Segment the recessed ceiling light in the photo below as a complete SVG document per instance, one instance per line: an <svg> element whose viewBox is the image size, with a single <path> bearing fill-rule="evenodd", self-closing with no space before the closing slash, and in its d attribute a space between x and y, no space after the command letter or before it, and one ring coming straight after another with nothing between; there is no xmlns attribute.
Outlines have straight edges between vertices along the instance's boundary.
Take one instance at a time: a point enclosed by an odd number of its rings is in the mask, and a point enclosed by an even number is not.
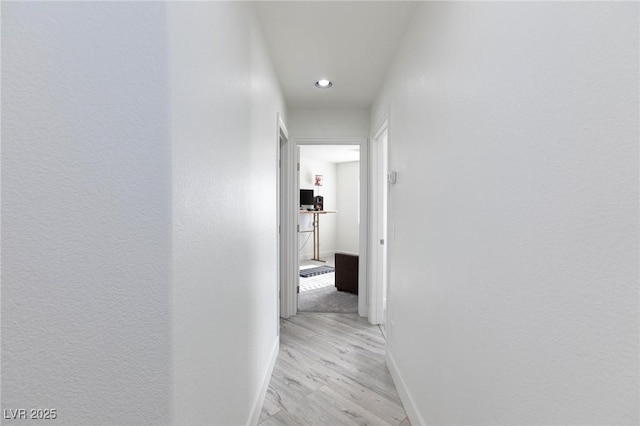
<svg viewBox="0 0 640 426"><path fill-rule="evenodd" d="M318 80L315 84L316 87L322 89L326 89L332 87L333 83L330 81L326 79L320 79L322 80Z"/></svg>

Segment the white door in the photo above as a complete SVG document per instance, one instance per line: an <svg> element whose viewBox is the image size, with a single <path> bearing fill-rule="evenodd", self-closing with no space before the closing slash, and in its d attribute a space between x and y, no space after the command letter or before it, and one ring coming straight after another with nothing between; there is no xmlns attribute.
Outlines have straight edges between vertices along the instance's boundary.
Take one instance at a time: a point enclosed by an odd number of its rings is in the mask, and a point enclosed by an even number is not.
<svg viewBox="0 0 640 426"><path fill-rule="evenodd" d="M300 276L299 271L300 267L299 256L300 249L299 245L300 237L299 239L300 225L300 215L297 210L296 215L297 230L296 235L296 246L294 268L295 266L295 290L294 288L295 306L294 315L297 314L298 304L298 298L300 286ZM296 208L300 208L300 147L296 145L296 169L295 176L296 200L295 204Z"/></svg>
<svg viewBox="0 0 640 426"><path fill-rule="evenodd" d="M278 225L279 239L279 254L280 258L279 267L279 317L288 318L295 314L294 294L295 284L295 275L293 271L294 266L297 267L297 260L295 251L297 235L295 228L297 213L297 205L294 210L294 205L298 200L294 197L295 163L295 153L283 122L278 115L279 137L279 160L278 165L279 195L279 221Z"/></svg>
<svg viewBox="0 0 640 426"><path fill-rule="evenodd" d="M388 141L387 132L385 129L378 139L377 149L378 147L377 188L378 186L377 227L378 248L377 257L377 276L379 281L379 285L381 300L381 324L385 333L387 303L388 283L387 258L388 250L387 225L388 184L387 180L388 168Z"/></svg>
<svg viewBox="0 0 640 426"><path fill-rule="evenodd" d="M287 188L286 170L284 166L286 158L287 140L282 134L279 135L278 158L277 191L278 213L278 251L279 255L278 276L278 308L277 313L280 318L282 310L286 304L282 297L287 293L283 289L283 283L288 282L288 274L287 270L288 260L288 245L286 227L286 222L288 218L286 213L288 205L287 200ZM277 334L279 336L280 322L278 319L278 330Z"/></svg>

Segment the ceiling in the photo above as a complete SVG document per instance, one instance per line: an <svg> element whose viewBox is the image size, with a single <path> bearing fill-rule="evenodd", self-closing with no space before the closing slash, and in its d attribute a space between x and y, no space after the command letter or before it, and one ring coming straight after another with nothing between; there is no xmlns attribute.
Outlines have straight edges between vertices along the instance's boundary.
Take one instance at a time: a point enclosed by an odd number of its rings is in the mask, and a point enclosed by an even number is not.
<svg viewBox="0 0 640 426"><path fill-rule="evenodd" d="M417 2L393 1L263 1L254 3L288 107L293 109L348 108L369 108L378 92ZM313 84L322 77L333 81L333 87L328 89L317 89Z"/></svg>
<svg viewBox="0 0 640 426"><path fill-rule="evenodd" d="M300 157L301 161L309 160L318 161L323 161L331 163L342 163L360 161L360 156L359 145L300 145Z"/></svg>

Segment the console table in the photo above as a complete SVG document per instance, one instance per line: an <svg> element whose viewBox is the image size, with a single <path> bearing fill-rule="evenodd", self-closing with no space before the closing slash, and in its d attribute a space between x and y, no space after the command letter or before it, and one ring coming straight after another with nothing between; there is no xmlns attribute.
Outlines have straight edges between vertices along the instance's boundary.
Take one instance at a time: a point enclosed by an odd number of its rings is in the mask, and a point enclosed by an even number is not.
<svg viewBox="0 0 640 426"><path fill-rule="evenodd" d="M320 244L319 223L319 219L320 215L327 214L333 214L338 212L334 210L318 210L316 211L300 210L300 214L313 214L313 229L309 231L298 231L301 232L313 232L314 240L314 254L312 260L322 262L326 262L320 258L320 252L319 248Z"/></svg>

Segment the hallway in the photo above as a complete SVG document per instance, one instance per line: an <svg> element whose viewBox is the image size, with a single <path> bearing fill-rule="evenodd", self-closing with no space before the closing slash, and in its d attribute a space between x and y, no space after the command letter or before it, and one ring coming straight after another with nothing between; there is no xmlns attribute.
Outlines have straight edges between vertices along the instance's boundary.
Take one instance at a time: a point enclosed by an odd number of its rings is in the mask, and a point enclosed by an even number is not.
<svg viewBox="0 0 640 426"><path fill-rule="evenodd" d="M269 386L259 422L260 425L299 425L303 424L334 425L366 424L375 425L410 425L385 362L384 340L378 327L370 325L364 318L349 314L305 313L282 321L280 353Z"/></svg>
<svg viewBox="0 0 640 426"><path fill-rule="evenodd" d="M387 424L442 425L640 425L640 2L224 1L61 2L3 1L0 10L2 60L0 278L2 337L1 403L9 418L22 408L53 410L57 424L211 426ZM315 182L315 175L323 175L322 206L344 218L348 207L357 203L360 221L336 230L336 252L341 238L358 232L358 291L358 315L296 313L299 182ZM366 196L339 198L337 165L334 179L319 166L298 168L300 146L358 145L360 154L358 193ZM377 255L383 245L388 251L385 294ZM387 185L387 208L379 211L376 196ZM34 418L3 423L25 425L46 423ZM385 323L387 340L369 323Z"/></svg>

